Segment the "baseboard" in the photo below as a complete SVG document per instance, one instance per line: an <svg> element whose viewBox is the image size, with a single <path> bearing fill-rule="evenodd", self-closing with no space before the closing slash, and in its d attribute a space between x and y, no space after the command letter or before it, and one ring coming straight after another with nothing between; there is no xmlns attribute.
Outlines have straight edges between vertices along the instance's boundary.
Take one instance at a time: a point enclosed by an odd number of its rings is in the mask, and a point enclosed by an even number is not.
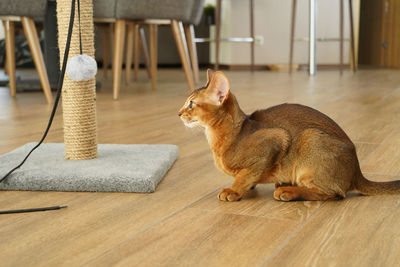
<svg viewBox="0 0 400 267"><path fill-rule="evenodd" d="M289 71L289 64L267 64L265 65L259 64L254 65L254 71L264 71L266 70L271 71L283 71L281 72ZM220 64L218 69L225 70L233 70L237 71L244 70L251 70L251 64ZM317 64L317 68L321 70L328 70L339 69L340 65L338 64ZM183 66L179 63L159 63L157 67L160 68L180 68ZM308 70L308 64L293 64L292 69L293 71L300 70ZM208 68L213 69L215 64L207 64L203 63L198 65L200 69L206 69ZM350 65L348 64L343 65L344 69L349 69ZM100 69L103 62L99 61L98 65ZM139 66L141 68L145 68L145 65L141 63ZM125 69L125 64L123 64L122 68Z"/></svg>

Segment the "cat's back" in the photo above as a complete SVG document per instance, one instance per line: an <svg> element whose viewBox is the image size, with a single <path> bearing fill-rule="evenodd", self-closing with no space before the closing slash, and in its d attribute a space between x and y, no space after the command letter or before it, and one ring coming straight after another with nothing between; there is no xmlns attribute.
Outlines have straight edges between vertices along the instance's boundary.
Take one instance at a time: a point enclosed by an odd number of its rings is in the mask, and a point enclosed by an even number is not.
<svg viewBox="0 0 400 267"><path fill-rule="evenodd" d="M293 136L298 135L306 129L313 128L319 129L330 135L337 137L337 138L351 142L349 138L339 125L326 115L317 110L310 107L298 104L290 104L286 103L280 105L274 106L267 109L259 110L256 111L250 115L249 119L256 121L267 127L277 127L285 129Z"/></svg>

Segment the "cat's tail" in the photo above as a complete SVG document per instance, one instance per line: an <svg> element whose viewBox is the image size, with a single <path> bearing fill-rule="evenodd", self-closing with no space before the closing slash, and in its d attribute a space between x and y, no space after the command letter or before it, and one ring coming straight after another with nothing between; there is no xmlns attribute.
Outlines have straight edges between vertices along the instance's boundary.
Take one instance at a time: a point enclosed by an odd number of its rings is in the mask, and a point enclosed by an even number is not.
<svg viewBox="0 0 400 267"><path fill-rule="evenodd" d="M396 180L387 182L377 182L371 181L365 178L361 172L360 173L356 179L354 185L355 189L361 193L365 195L373 195L394 194L400 194L400 180Z"/></svg>

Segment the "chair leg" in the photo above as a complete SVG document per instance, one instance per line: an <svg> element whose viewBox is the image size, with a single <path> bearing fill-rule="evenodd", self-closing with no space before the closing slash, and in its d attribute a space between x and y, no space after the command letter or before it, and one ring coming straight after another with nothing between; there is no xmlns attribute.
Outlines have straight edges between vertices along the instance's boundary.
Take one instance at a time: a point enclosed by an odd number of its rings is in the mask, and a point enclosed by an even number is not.
<svg viewBox="0 0 400 267"><path fill-rule="evenodd" d="M143 53L144 61L145 59L145 64L149 79L151 79L151 72L149 51L146 39L145 31L144 28L140 27L139 29L140 35L140 42Z"/></svg>
<svg viewBox="0 0 400 267"><path fill-rule="evenodd" d="M52 103L53 99L50 86L48 77L44 62L43 56L41 50L38 36L34 22L31 18L27 17L21 17L21 20L26 38L28 42L33 58L36 67L46 99L49 104Z"/></svg>
<svg viewBox="0 0 400 267"><path fill-rule="evenodd" d="M309 52L309 76L313 76L316 75L317 69L316 51L317 47L317 34L316 30L317 24L317 0L310 0L309 3L309 43L308 41L309 47L308 46Z"/></svg>
<svg viewBox="0 0 400 267"><path fill-rule="evenodd" d="M138 24L135 25L134 34L134 80L137 81L139 65L140 54L139 49L139 37L140 25Z"/></svg>
<svg viewBox="0 0 400 267"><path fill-rule="evenodd" d="M12 21L5 21L4 23L5 35L6 50L7 70L9 78L10 90L10 92L11 96L16 96L16 90L15 57L15 52L14 31L14 22Z"/></svg>
<svg viewBox="0 0 400 267"><path fill-rule="evenodd" d="M4 66L4 72L7 76L8 74L7 58L7 53L5 50ZM6 31L6 21L2 21L4 31ZM5 32L5 47L6 49L7 39L6 41L7 35Z"/></svg>
<svg viewBox="0 0 400 267"><path fill-rule="evenodd" d="M133 22L128 22L127 37L127 45L126 52L125 69L126 73L125 77L127 85L128 84L130 84L130 78L132 61L134 41L134 37L135 25Z"/></svg>
<svg viewBox="0 0 400 267"><path fill-rule="evenodd" d="M122 19L117 19L115 23L114 39L113 52L113 61L112 65L113 71L113 98L114 100L118 99L119 95L120 87L121 83L122 63L123 54L124 46L125 33L126 21Z"/></svg>
<svg viewBox="0 0 400 267"><path fill-rule="evenodd" d="M343 0L339 0L340 4L340 39L340 66L339 64L340 71L341 76L343 72L343 23Z"/></svg>
<svg viewBox="0 0 400 267"><path fill-rule="evenodd" d="M295 26L296 7L297 1L298 0L292 0L292 6L291 23L290 42L289 62L289 73L292 73L293 67L293 60L294 44Z"/></svg>
<svg viewBox="0 0 400 267"><path fill-rule="evenodd" d="M250 44L250 49L251 67L251 71L254 71L254 67L255 59L254 61L255 56L253 55L255 55L254 50L255 52L255 44L254 25L254 0L250 0L250 34L252 38L252 42Z"/></svg>
<svg viewBox="0 0 400 267"><path fill-rule="evenodd" d="M215 23L215 60L214 69L217 70L219 69L219 54L220 36L220 27L221 9L221 0L217 0L216 12Z"/></svg>
<svg viewBox="0 0 400 267"><path fill-rule="evenodd" d="M150 58L151 62L150 67L151 65L151 74L152 88L154 89L156 88L157 80L157 61L158 54L157 56L157 51L158 39L157 41L158 33L158 25L154 24L150 24L149 26L150 44Z"/></svg>
<svg viewBox="0 0 400 267"><path fill-rule="evenodd" d="M349 0L349 13L350 19L349 17L350 23L350 33L351 57L351 64L353 72L356 72L357 68L357 63L355 59L355 50L354 35L353 16L352 0Z"/></svg>
<svg viewBox="0 0 400 267"><path fill-rule="evenodd" d="M103 71L103 75L106 79L108 75L108 68L109 50L110 35L110 31L108 26L104 26L106 27L102 27L103 43L103 56L102 54L103 62L103 68L102 66Z"/></svg>
<svg viewBox="0 0 400 267"><path fill-rule="evenodd" d="M176 20L172 20L171 23L172 28L177 46L180 56L182 64L190 90L193 91L194 89L194 85L192 73L191 68L189 64L189 60L187 46L186 42L183 40L185 40L182 22Z"/></svg>
<svg viewBox="0 0 400 267"><path fill-rule="evenodd" d="M195 40L194 42L195 36L193 23L189 25L184 25L185 32L187 44L188 44L189 52L192 65L193 75L194 79L194 83L197 84L199 83L199 74L198 59L196 45Z"/></svg>

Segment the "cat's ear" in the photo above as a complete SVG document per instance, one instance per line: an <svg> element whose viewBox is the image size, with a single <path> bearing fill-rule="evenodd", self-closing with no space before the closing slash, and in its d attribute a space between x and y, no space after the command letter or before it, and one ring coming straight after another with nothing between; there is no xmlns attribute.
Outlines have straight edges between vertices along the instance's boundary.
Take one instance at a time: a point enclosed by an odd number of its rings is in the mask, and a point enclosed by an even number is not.
<svg viewBox="0 0 400 267"><path fill-rule="evenodd" d="M207 71L207 81L206 86L208 86L214 73L214 72L213 70L208 68Z"/></svg>
<svg viewBox="0 0 400 267"><path fill-rule="evenodd" d="M210 82L207 88L207 92L210 97L212 101L215 105L221 105L226 99L229 93L230 88L228 79L224 73L220 71L218 71L213 74Z"/></svg>

